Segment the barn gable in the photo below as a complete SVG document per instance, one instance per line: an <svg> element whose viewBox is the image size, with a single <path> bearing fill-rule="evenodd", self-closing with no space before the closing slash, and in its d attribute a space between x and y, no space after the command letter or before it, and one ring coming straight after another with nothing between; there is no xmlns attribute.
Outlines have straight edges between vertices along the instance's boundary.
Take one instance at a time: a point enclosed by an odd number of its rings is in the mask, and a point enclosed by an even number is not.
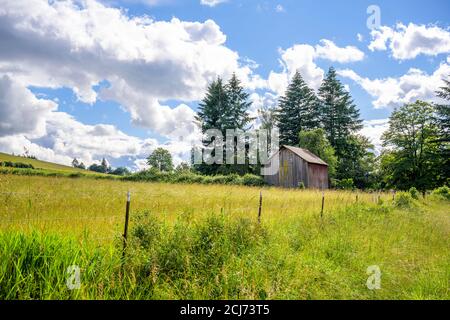
<svg viewBox="0 0 450 320"><path fill-rule="evenodd" d="M306 188L327 189L328 187L328 164L308 150L301 148L289 146L282 146L268 161L265 167L274 169L271 174L268 170L264 178L269 185L279 186L289 188L298 188L302 183Z"/></svg>

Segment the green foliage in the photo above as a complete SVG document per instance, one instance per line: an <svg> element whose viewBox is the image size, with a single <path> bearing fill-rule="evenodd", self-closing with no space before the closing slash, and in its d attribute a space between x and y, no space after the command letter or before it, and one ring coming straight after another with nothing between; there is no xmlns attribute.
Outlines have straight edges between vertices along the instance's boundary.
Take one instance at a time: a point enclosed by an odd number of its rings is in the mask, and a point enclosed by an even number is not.
<svg viewBox="0 0 450 320"><path fill-rule="evenodd" d="M409 190L409 192L412 198L416 200L420 199L419 198L419 194L418 190L414 187L411 187Z"/></svg>
<svg viewBox="0 0 450 320"><path fill-rule="evenodd" d="M337 159L333 148L327 138L323 129L320 128L318 129L303 131L299 132L299 147L304 148L316 155L323 160L328 164L328 171L330 178L334 178L336 173Z"/></svg>
<svg viewBox="0 0 450 320"><path fill-rule="evenodd" d="M0 161L0 167L18 168L29 169L34 169L34 167L32 164L28 164L19 162L3 161Z"/></svg>
<svg viewBox="0 0 450 320"><path fill-rule="evenodd" d="M247 174L242 177L242 185L249 186L263 186L265 183L262 177L250 174Z"/></svg>
<svg viewBox="0 0 450 320"><path fill-rule="evenodd" d="M318 116L318 100L313 90L309 88L299 72L297 71L288 87L284 96L279 99L279 105L276 113L277 125L279 129L280 137L280 145L287 145L294 146L299 144L299 132L315 128L319 125Z"/></svg>
<svg viewBox="0 0 450 320"><path fill-rule="evenodd" d="M123 178L129 181L165 182L167 183L208 184L225 184L234 185L257 186L261 186L265 185L264 179L262 177L250 174L246 174L242 177L236 174L207 176L198 174L191 172L171 172L173 173L165 172L161 172L155 169L151 169L139 172Z"/></svg>
<svg viewBox="0 0 450 320"><path fill-rule="evenodd" d="M147 159L147 163L151 168L156 169L163 172L169 172L173 170L173 166L172 157L169 151L163 148L158 148L153 151L153 152Z"/></svg>
<svg viewBox="0 0 450 320"><path fill-rule="evenodd" d="M410 208L412 207L414 203L414 199L413 198L409 192L398 192L395 198L395 199L394 203L396 207L403 208Z"/></svg>
<svg viewBox="0 0 450 320"><path fill-rule="evenodd" d="M111 170L109 173L113 175L122 176L126 176L131 174L130 170L126 167L118 167L116 168Z"/></svg>
<svg viewBox="0 0 450 320"><path fill-rule="evenodd" d="M338 180L339 179L334 180L334 186L336 189L347 190L352 190L355 188L353 179L351 178L346 179Z"/></svg>
<svg viewBox="0 0 450 320"><path fill-rule="evenodd" d="M444 186L437 188L434 190L433 189L433 194L446 199L449 200L450 200L450 188L447 186Z"/></svg>
<svg viewBox="0 0 450 320"><path fill-rule="evenodd" d="M347 92L341 82L337 78L336 70L331 66L319 90L321 124L325 131L328 139L333 147L339 160L339 161L346 156L346 147L349 136L353 134L362 128L362 121L360 118L359 112L352 99L349 92Z"/></svg>
<svg viewBox="0 0 450 320"><path fill-rule="evenodd" d="M225 139L227 130L239 130L246 131L251 120L248 110L252 104L249 100L249 96L234 73L228 83L225 85L220 77L209 85L205 97L199 105L196 119L201 129L202 133L206 133L208 129L218 129ZM236 173L243 174L253 172L253 168L248 164L248 147L246 147L246 164L225 164L226 149L224 143L223 150L223 164L215 164L211 165L203 164L197 164L193 165L194 169L200 173L210 175ZM213 141L202 141L203 147L206 148Z"/></svg>
<svg viewBox="0 0 450 320"><path fill-rule="evenodd" d="M303 182L301 181L300 183L299 181L298 188L302 190L305 189L305 186Z"/></svg>
<svg viewBox="0 0 450 320"><path fill-rule="evenodd" d="M391 114L389 121L389 127L382 137L384 147L392 147L393 149L384 153L381 160L381 168L387 187L395 187L399 189L406 190L414 186L421 191L434 188L439 180L440 167L443 165L442 158L438 156L437 127L433 121L434 108L429 104L418 100L415 104L406 104Z"/></svg>

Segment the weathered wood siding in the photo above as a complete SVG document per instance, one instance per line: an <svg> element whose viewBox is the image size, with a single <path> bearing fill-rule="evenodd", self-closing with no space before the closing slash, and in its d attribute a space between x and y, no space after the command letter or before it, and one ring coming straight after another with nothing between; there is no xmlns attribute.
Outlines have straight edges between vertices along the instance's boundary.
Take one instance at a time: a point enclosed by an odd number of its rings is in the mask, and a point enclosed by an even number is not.
<svg viewBox="0 0 450 320"><path fill-rule="evenodd" d="M306 188L328 189L328 170L327 166L309 163L293 152L287 149L281 149L279 152L279 163L276 163L276 157L272 158L266 166L278 167L279 169L276 173L264 176L265 181L270 185L279 186L287 188L298 188L302 182Z"/></svg>
<svg viewBox="0 0 450 320"><path fill-rule="evenodd" d="M308 185L310 188L323 189L328 189L328 167L323 165L309 163L308 165L309 181Z"/></svg>

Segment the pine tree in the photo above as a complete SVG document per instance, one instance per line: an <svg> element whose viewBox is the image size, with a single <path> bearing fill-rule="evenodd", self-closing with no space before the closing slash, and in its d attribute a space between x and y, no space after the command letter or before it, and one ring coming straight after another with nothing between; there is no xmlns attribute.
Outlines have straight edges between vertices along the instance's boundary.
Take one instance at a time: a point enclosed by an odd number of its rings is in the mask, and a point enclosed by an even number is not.
<svg viewBox="0 0 450 320"><path fill-rule="evenodd" d="M202 134L211 129L218 129L225 139L227 129L235 129L246 130L248 125L252 119L250 117L248 113L251 103L248 99L249 95L244 89L234 73L229 82L225 85L220 77L209 85L205 97L200 104L196 118L201 128ZM209 174L236 172L245 173L248 167L244 168L233 165L228 167L225 164L220 166L216 165L198 165L194 168L203 173ZM212 141L202 141L205 147ZM226 146L224 143L224 164L225 162L225 150Z"/></svg>
<svg viewBox="0 0 450 320"><path fill-rule="evenodd" d="M229 124L228 115L230 114L229 107L228 94L221 78L219 77L208 86L206 96L199 105L197 114L195 118L199 123L202 133L204 133L210 129L218 129L225 135L226 126Z"/></svg>
<svg viewBox="0 0 450 320"><path fill-rule="evenodd" d="M320 116L321 125L325 131L328 139L335 150L338 158L342 158L345 154L347 142L352 134L356 132L362 128L362 121L360 118L359 111L356 107L349 93L345 89L342 84L337 78L335 69L331 66L319 90L318 94L320 102Z"/></svg>
<svg viewBox="0 0 450 320"><path fill-rule="evenodd" d="M225 118L224 123L227 127L227 129L239 129L243 130L247 129L247 126L252 119L250 117L248 111L251 105L251 101L248 101L249 95L244 89L241 84L240 80L236 76L233 72L232 76L225 88L228 96L228 108L226 113L223 118Z"/></svg>
<svg viewBox="0 0 450 320"><path fill-rule="evenodd" d="M284 96L280 98L278 109L276 113L277 123L280 134L280 145L298 145L299 141L299 134L301 131L315 129L318 125L318 100L313 90L309 88L299 72L297 71L288 87Z"/></svg>

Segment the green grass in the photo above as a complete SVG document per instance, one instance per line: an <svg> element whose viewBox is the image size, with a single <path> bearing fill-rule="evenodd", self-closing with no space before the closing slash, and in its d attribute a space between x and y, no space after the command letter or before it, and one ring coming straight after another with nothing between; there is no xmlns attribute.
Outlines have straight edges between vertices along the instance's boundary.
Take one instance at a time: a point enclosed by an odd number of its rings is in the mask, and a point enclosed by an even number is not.
<svg viewBox="0 0 450 320"><path fill-rule="evenodd" d="M425 199L393 201L390 194L381 194L381 202L375 194L359 193L357 204L355 193L343 191L326 191L324 215L320 216L321 192L310 190L289 190L222 185L182 185L55 177L0 175L0 299L319 299L449 299L450 261L450 202L442 197L430 196ZM129 189L132 196L129 246L123 268L120 262L126 193ZM77 264L81 269L81 289L71 291L66 288L67 268ZM366 269L372 265L378 265L382 273L380 290L369 290L366 285L367 278ZM258 226L257 217L260 189L263 193L262 223Z"/></svg>
<svg viewBox="0 0 450 320"><path fill-rule="evenodd" d="M58 164L53 163L39 160L6 154L0 152L0 162L7 161L16 163L20 163L31 164L36 170L24 169L14 169L17 172L25 172L28 170L28 172L36 172L36 174L58 174L62 175L77 174L87 175L104 176L108 175L104 174L91 171ZM12 171L13 169L11 168L0 167L0 171Z"/></svg>

